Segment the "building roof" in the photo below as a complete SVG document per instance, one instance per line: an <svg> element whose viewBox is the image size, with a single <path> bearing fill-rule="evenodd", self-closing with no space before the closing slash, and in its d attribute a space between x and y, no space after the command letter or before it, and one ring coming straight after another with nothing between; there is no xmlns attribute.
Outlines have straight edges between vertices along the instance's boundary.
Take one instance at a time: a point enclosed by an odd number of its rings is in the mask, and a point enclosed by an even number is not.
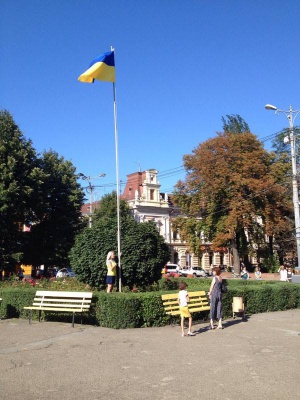
<svg viewBox="0 0 300 400"><path fill-rule="evenodd" d="M81 214L84 215L89 215L90 213L90 203L85 203L87 204L83 204L81 208ZM92 209L95 210L100 207L100 201L94 201L96 202L92 202Z"/></svg>
<svg viewBox="0 0 300 400"><path fill-rule="evenodd" d="M136 196L135 196L137 192L139 198L142 194L142 185L144 181L146 178L146 173L145 171L143 172L137 172L127 175L127 180L125 188L122 195L121 194L121 198L127 201L134 200Z"/></svg>

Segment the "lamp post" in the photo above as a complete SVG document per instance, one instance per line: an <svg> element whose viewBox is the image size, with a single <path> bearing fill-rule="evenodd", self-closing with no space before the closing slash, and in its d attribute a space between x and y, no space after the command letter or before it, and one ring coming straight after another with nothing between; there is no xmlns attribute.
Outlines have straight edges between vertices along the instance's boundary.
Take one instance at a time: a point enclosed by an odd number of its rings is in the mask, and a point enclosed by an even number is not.
<svg viewBox="0 0 300 400"><path fill-rule="evenodd" d="M295 145L294 122L297 116L300 112L300 109L294 111L291 104L288 111L279 109L275 106L270 104L266 104L265 107L266 110L271 110L275 111L275 114L281 113L285 115L289 122L289 130L288 141L290 142L291 150L292 172L292 181L293 197L294 213L295 223L296 239L297 251L298 267L300 270L300 226L299 203L299 197L297 177L296 149Z"/></svg>
<svg viewBox="0 0 300 400"><path fill-rule="evenodd" d="M95 179L107 176L104 173L94 177L83 175L85 174L79 173L78 176L79 177L83 180L85 180L89 183L88 184L87 188L85 188L89 194L89 228L93 227L92 226L92 221L93 207L92 209L93 201L92 194L95 187L92 184L92 180Z"/></svg>

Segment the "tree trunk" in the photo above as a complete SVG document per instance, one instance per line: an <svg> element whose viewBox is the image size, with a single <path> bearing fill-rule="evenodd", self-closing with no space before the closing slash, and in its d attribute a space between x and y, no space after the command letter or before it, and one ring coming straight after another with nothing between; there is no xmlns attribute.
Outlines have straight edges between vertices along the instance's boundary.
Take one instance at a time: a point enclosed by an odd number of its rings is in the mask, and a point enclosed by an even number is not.
<svg viewBox="0 0 300 400"><path fill-rule="evenodd" d="M232 241L232 247L233 259L234 273L240 274L240 258L238 250L237 245L236 237L234 237Z"/></svg>
<svg viewBox="0 0 300 400"><path fill-rule="evenodd" d="M269 242L268 244L270 256L273 256L274 255L273 242L273 236L269 236Z"/></svg>

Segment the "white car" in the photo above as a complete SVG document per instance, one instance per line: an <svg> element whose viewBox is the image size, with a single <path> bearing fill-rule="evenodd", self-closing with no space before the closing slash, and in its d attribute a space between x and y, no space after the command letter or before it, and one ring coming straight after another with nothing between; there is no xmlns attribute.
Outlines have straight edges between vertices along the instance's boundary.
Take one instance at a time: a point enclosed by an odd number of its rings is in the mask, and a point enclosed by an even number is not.
<svg viewBox="0 0 300 400"><path fill-rule="evenodd" d="M181 275L183 276L192 275L196 277L207 277L207 274L203 268L198 266L194 266L196 267L188 267L180 270Z"/></svg>
<svg viewBox="0 0 300 400"><path fill-rule="evenodd" d="M166 272L168 275L179 274L180 274L180 266L176 264L167 264L165 265L166 271Z"/></svg>
<svg viewBox="0 0 300 400"><path fill-rule="evenodd" d="M75 273L69 268L63 268L59 270L56 275L57 278L66 277L75 277Z"/></svg>

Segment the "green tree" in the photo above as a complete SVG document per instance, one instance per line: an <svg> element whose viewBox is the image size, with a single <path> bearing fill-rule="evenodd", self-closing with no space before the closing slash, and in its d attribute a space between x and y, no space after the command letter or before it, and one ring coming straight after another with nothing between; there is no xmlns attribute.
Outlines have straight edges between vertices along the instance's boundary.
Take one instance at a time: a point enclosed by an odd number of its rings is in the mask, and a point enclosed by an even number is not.
<svg viewBox="0 0 300 400"><path fill-rule="evenodd" d="M235 133L225 132L201 144L193 150L193 154L184 156L184 164L187 171L187 179L183 182L178 182L175 194L175 201L189 217L198 219L205 237L212 242L212 248L217 249L223 246L230 246L233 250L235 269L239 270L241 257L246 260L249 254L254 251L254 245L265 245L265 235L272 238L277 234L287 229L287 223L284 217L287 205L285 197L285 189L276 178L274 171L274 157L268 153L254 135L249 132Z"/></svg>
<svg viewBox="0 0 300 400"><path fill-rule="evenodd" d="M250 132L250 130L249 126L239 114L235 114L231 115L226 115L226 119L223 117L221 118L223 123L223 131L225 132L234 134L239 133Z"/></svg>
<svg viewBox="0 0 300 400"><path fill-rule="evenodd" d="M6 269L13 268L17 261L35 265L65 264L68 260L68 253L74 242L74 236L81 227L80 211L84 196L83 192L76 180L75 167L69 162L52 150L44 152L42 156L37 155L31 141L26 139L14 121L10 113L6 111L0 111L0 259L1 268ZM31 232L24 233L22 229L24 224L31 225Z"/></svg>
<svg viewBox="0 0 300 400"><path fill-rule="evenodd" d="M131 287L135 286L147 285L157 281L161 275L161 268L168 260L170 256L168 248L164 241L163 237L159 235L155 225L152 223L137 223L131 214L126 201L121 200L120 204L121 222L121 250L122 284ZM114 250L117 254L117 219L116 192L103 197L100 207L95 214L94 223L92 228L87 228L76 237L75 244L71 250L70 255L71 266L80 280L94 287L100 287L105 284L106 270L106 256L109 251Z"/></svg>
<svg viewBox="0 0 300 400"><path fill-rule="evenodd" d="M37 185L43 174L37 163L37 157L31 141L25 138L8 111L1 110L0 113L0 224L1 228L0 243L0 261L1 267L5 269L13 266L22 256L23 252L22 245L22 230L23 224L27 224L35 220L35 200L38 190Z"/></svg>
<svg viewBox="0 0 300 400"><path fill-rule="evenodd" d="M284 128L283 130L278 133L272 141L272 147L277 157L282 158L283 155L285 160L291 167L291 159L290 161L291 155L289 137L290 132L290 128ZM294 127L294 133L295 137L299 136L300 132L300 127L295 126L297 127ZM297 164L299 164L299 152L297 152Z"/></svg>
<svg viewBox="0 0 300 400"><path fill-rule="evenodd" d="M81 207L83 203L84 194L76 179L75 167L68 161L61 157L54 151L51 150L44 152L42 156L38 161L40 167L44 174L43 179L39 186L39 192L36 203L36 212L37 222L32 225L30 234L27 234L28 238L25 259L27 263L35 265L44 264L46 268L51 265L67 265L69 261L68 256L70 250L74 243L74 236L82 229L81 216Z"/></svg>
<svg viewBox="0 0 300 400"><path fill-rule="evenodd" d="M286 220L289 225L289 229L280 233L275 240L278 247L279 262L283 265L285 257L290 256L294 253L296 253L295 228L294 212L292 204L293 193L292 188L292 171L291 152L289 139L290 129L285 127L273 140L272 143L272 147L275 151L273 156L275 161L273 171L276 181L281 182L282 186L284 186L286 190L286 202L290 202L290 207L286 212ZM296 140L296 150L298 149L297 138L300 133L300 127L294 127L294 132ZM299 151L296 151L296 162L298 166L300 161Z"/></svg>

